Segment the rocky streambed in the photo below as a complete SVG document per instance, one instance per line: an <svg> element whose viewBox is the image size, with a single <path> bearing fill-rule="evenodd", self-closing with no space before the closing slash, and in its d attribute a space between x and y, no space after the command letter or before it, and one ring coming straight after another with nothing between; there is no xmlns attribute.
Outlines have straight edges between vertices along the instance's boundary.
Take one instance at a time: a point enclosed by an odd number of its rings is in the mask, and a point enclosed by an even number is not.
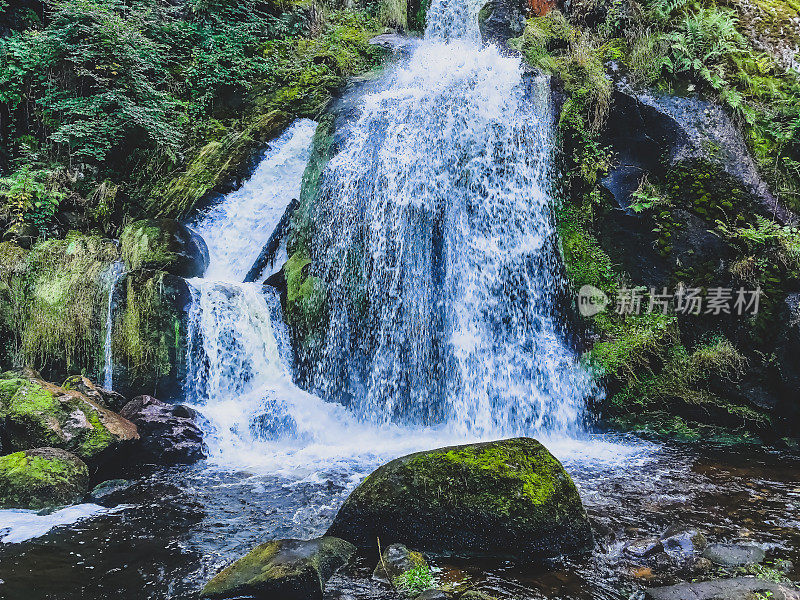
<svg viewBox="0 0 800 600"><path fill-rule="evenodd" d="M690 446L653 445L633 439L595 438L583 443L548 443L574 479L594 530L595 546L589 553L535 563L489 558L449 558L431 551L426 554L436 586L452 593L480 592L499 598L627 599L631 597L676 598L695 596L653 595L652 589L687 582L727 580L755 576L764 580L767 592L778 581L800 580L800 459L784 453L720 450ZM102 511L75 523L37 532L32 520L23 523L18 512L3 511L0 551L0 593L9 598L103 598L132 593L138 598L195 598L215 574L259 544L282 538L310 539L326 533L340 506L362 476L376 466L374 459L364 458L332 463L326 471L272 474L214 468L204 463L174 466L97 491L91 499ZM372 579L378 553L361 549L350 564L332 575L325 587L325 598L401 598L392 585ZM755 598L752 586L713 588L717 594L738 593Z"/></svg>

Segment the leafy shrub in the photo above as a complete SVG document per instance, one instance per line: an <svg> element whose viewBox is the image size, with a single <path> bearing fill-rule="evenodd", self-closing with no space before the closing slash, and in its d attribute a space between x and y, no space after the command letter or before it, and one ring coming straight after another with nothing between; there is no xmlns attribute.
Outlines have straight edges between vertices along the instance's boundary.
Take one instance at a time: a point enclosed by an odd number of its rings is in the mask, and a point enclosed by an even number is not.
<svg viewBox="0 0 800 600"><path fill-rule="evenodd" d="M431 570L427 565L418 565L404 572L394 579L394 584L397 589L413 597L418 595L435 585L435 579Z"/></svg>

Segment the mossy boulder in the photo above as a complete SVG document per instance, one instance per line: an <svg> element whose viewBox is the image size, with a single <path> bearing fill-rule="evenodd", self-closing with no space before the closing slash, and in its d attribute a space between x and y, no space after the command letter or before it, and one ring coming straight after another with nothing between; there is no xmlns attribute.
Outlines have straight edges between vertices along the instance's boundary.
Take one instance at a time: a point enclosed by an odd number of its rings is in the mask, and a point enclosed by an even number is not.
<svg viewBox="0 0 800 600"><path fill-rule="evenodd" d="M45 447L14 453L0 457L0 508L39 509L54 506L72 504L81 500L88 490L89 475L87 466L76 456L62 449Z"/></svg>
<svg viewBox="0 0 800 600"><path fill-rule="evenodd" d="M11 451L25 450L40 447L55 447L70 451L89 464L96 465L107 460L137 440L138 433L135 425L126 419L110 411L79 391L66 389L36 378L35 374L28 372L20 376L10 373L3 374L0 380L0 419L4 439Z"/></svg>
<svg viewBox="0 0 800 600"><path fill-rule="evenodd" d="M135 221L125 228L120 237L122 257L128 271L148 269L164 271L180 277L202 277L209 263L208 249L202 237L174 219L163 218Z"/></svg>
<svg viewBox="0 0 800 600"><path fill-rule="evenodd" d="M283 600L322 600L325 582L338 569L348 563L356 549L353 545L341 539L328 536L306 541L293 539L272 541L258 546L214 577L204 588L201 595L206 598L228 598L247 596L266 600L276 598Z"/></svg>
<svg viewBox="0 0 800 600"><path fill-rule="evenodd" d="M113 315L111 336L114 361L112 369L115 389L126 397L149 394L167 399L174 398L181 393L186 366L188 315L192 300L189 286L184 279L162 271L138 270L126 274L116 286L120 295Z"/></svg>
<svg viewBox="0 0 800 600"><path fill-rule="evenodd" d="M402 543L415 548L458 555L514 557L524 559L538 559L583 551L591 547L593 538L588 519L575 485L560 463L537 441L528 437L451 447L414 454L394 460L375 471L355 489L341 508L327 534L348 540L360 547L373 548L378 538L384 543Z"/></svg>

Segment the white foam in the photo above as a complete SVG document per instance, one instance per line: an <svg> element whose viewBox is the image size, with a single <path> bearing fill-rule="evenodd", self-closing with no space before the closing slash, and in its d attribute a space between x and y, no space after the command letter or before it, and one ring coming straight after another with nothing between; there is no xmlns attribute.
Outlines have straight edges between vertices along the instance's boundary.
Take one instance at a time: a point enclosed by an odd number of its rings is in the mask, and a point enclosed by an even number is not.
<svg viewBox="0 0 800 600"><path fill-rule="evenodd" d="M9 509L0 510L0 543L7 544L15 544L43 536L55 528L74 524L84 519L112 512L121 508L110 509L94 504L87 503L67 507L48 513L33 510Z"/></svg>

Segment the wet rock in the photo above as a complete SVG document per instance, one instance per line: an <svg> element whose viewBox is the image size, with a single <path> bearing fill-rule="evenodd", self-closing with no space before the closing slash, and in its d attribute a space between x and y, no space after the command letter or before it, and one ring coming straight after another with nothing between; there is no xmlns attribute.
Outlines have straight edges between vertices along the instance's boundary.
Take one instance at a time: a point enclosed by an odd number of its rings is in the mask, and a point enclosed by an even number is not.
<svg viewBox="0 0 800 600"><path fill-rule="evenodd" d="M355 552L355 546L343 540L327 536L307 541L290 539L272 541L257 547L215 576L204 588L201 595L206 598L229 598L241 596L252 596L265 599L279 598L283 600L322 600L325 583L336 570L348 563Z"/></svg>
<svg viewBox="0 0 800 600"><path fill-rule="evenodd" d="M694 583L684 583L676 585L651 589L646 591L645 597L650 600L748 600L753 597L753 593L772 593L771 600L798 600L797 590L789 585L748 577L736 578Z"/></svg>
<svg viewBox="0 0 800 600"><path fill-rule="evenodd" d="M35 509L76 503L85 495L88 487L89 475L87 465L73 454L62 449L45 447L14 453L0 457L0 508L12 508Z"/></svg>
<svg viewBox="0 0 800 600"><path fill-rule="evenodd" d="M114 500L120 497L126 490L130 489L133 484L131 481L123 479L111 479L103 482L94 487L90 492L88 496L88 501L106 506L111 506L118 503Z"/></svg>
<svg viewBox="0 0 800 600"><path fill-rule="evenodd" d="M328 532L364 548L375 548L376 539L389 540L423 550L439 551L468 556L508 556L540 558L584 551L593 545L591 529L575 485L558 461L537 441L528 437L508 440L451 447L413 454L394 460L376 470L356 488L341 508Z"/></svg>
<svg viewBox="0 0 800 600"><path fill-rule="evenodd" d="M453 596L452 594L443 590L434 589L430 589L423 592L417 596L415 600L452 600Z"/></svg>
<svg viewBox="0 0 800 600"><path fill-rule="evenodd" d="M694 530L686 531L675 533L666 537L662 538L661 542L665 551L674 558L687 558L703 551L709 545L704 535Z"/></svg>
<svg viewBox="0 0 800 600"><path fill-rule="evenodd" d="M133 222L124 229L120 237L122 257L128 271L143 269L158 270L182 277L201 277L208 266L209 260L208 248L200 236L174 219L152 219Z"/></svg>
<svg viewBox="0 0 800 600"><path fill-rule="evenodd" d="M68 390L76 390L87 396L99 404L113 411L118 412L128 401L124 396L112 390L108 390L100 386L95 384L89 379L81 375L75 375L69 377L62 386Z"/></svg>
<svg viewBox="0 0 800 600"><path fill-rule="evenodd" d="M478 16L478 23L483 42L504 45L511 38L520 36L525 28L524 4L517 0L490 0L481 9Z"/></svg>
<svg viewBox="0 0 800 600"><path fill-rule="evenodd" d="M703 553L703 557L718 565L728 567L735 567L761 563L765 557L765 552L758 546L751 544L711 544Z"/></svg>
<svg viewBox="0 0 800 600"><path fill-rule="evenodd" d="M373 579L386 583L390 583L398 576L407 571L416 567L427 567L428 564L423 554L410 550L404 544L393 544L384 550L382 555L373 573Z"/></svg>
<svg viewBox="0 0 800 600"><path fill-rule="evenodd" d="M664 549L661 542L658 538L643 538L645 539L635 540L626 544L623 549L624 552L633 556L640 557L649 556L663 551Z"/></svg>
<svg viewBox="0 0 800 600"><path fill-rule="evenodd" d="M496 600L495 597L480 591L475 590L471 590L466 592L459 597L459 600Z"/></svg>
<svg viewBox="0 0 800 600"><path fill-rule="evenodd" d="M105 408L87 396L76 390L68 390L37 378L38 374L32 371L26 371L16 374L5 374L0 377L0 421L9 450L15 451L41 447L54 447L68 450L93 466L103 463L130 447L139 438L136 426L125 418Z"/></svg>
<svg viewBox="0 0 800 600"><path fill-rule="evenodd" d="M712 562L706 558L700 557L693 561L690 567L690 571L696 574L705 573L711 570L713 566Z"/></svg>
<svg viewBox="0 0 800 600"><path fill-rule="evenodd" d="M138 462L163 465L192 463L204 457L203 435L201 430L195 421L196 413L187 407L180 405L170 405L150 396L139 396L125 405L120 414L135 423L140 433L139 455Z"/></svg>

